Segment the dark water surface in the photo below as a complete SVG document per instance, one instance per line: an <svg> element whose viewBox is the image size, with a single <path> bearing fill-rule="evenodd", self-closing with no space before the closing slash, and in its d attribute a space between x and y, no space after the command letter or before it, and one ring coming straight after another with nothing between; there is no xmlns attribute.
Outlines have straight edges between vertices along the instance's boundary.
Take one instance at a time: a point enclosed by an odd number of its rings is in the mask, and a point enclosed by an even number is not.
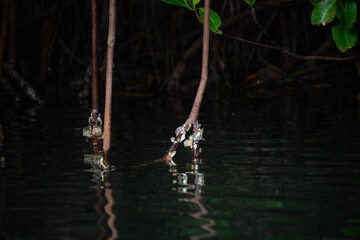
<svg viewBox="0 0 360 240"><path fill-rule="evenodd" d="M170 172L168 167L154 160L161 158L168 147L175 129L185 121L191 106L192 99L163 99L158 97L122 98L114 96L111 163L118 169L107 174L95 173L83 157L92 152L83 138L81 130L86 124L90 108L76 101L65 100L51 103L42 108L23 109L19 107L5 108L0 116L5 135L4 155L5 162L0 170L0 239L199 239L204 238L227 239L360 239L360 108L354 98L338 96L326 97L285 97L277 100L246 103L240 100L205 99L200 120L204 128L205 141L201 142L201 163L196 166L192 165L191 152L181 146L174 160L178 163L177 172Z"/></svg>

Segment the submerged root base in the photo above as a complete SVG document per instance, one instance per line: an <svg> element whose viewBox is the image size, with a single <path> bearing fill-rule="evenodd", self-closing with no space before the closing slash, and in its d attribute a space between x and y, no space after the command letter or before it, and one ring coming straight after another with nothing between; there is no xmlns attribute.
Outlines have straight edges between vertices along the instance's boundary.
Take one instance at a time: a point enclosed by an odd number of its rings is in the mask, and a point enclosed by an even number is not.
<svg viewBox="0 0 360 240"><path fill-rule="evenodd" d="M199 121L193 122L189 122L190 118L185 122L185 124L184 125L177 128L175 132L176 133L176 137L171 139L173 143L171 146L164 156L163 159L165 163L166 164L170 166L176 166L176 163L172 160L176 153L176 150L180 142L185 141L183 146L187 147L191 147L193 155L193 159L199 159L199 155L200 151L199 144L200 140L202 140L203 130L203 128L199 128L202 126L197 122ZM186 133L187 133L192 127L193 129L193 134L188 137L190 138L185 140Z"/></svg>

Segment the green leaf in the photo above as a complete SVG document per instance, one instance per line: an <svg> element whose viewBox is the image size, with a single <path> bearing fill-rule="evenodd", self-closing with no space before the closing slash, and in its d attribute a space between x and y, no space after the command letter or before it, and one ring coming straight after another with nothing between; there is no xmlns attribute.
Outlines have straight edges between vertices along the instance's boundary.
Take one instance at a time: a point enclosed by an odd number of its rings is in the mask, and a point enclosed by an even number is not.
<svg viewBox="0 0 360 240"><path fill-rule="evenodd" d="M189 0L161 0L164 2L175 5L188 8L190 10L197 10L191 6L188 1ZM196 0L190 0L193 1L198 1Z"/></svg>
<svg viewBox="0 0 360 240"><path fill-rule="evenodd" d="M161 0L166 3L175 5L183 7L187 7L186 3L182 0Z"/></svg>
<svg viewBox="0 0 360 240"><path fill-rule="evenodd" d="M222 31L218 29L220 27L221 23L221 19L217 13L215 11L211 10L210 11L210 30L218 34L222 34ZM198 11L200 16L203 22L204 20L204 8L199 8Z"/></svg>
<svg viewBox="0 0 360 240"><path fill-rule="evenodd" d="M190 0L190 3L194 11L196 9L196 5L201 1L199 0Z"/></svg>
<svg viewBox="0 0 360 240"><path fill-rule="evenodd" d="M315 6L322 0L309 0L312 5Z"/></svg>
<svg viewBox="0 0 360 240"><path fill-rule="evenodd" d="M345 20L345 9L343 4L341 1L337 3L336 6L336 15L339 20L342 23L340 24L344 24Z"/></svg>
<svg viewBox="0 0 360 240"><path fill-rule="evenodd" d="M334 18L336 13L336 2L339 0L322 0L316 4L314 9L313 9L311 18L312 24L317 25L323 24L324 26L331 22Z"/></svg>
<svg viewBox="0 0 360 240"><path fill-rule="evenodd" d="M357 15L357 6L356 2L352 1L342 0L336 4L336 14L341 23L343 24L345 29L349 29L353 27L353 25L356 21Z"/></svg>
<svg viewBox="0 0 360 240"><path fill-rule="evenodd" d="M343 52L344 52L348 49L354 47L357 41L357 37L358 33L356 28L353 25L353 27L349 29L345 29L343 28L343 24L340 23L342 22L337 21L332 27L332 32L333 38L338 48Z"/></svg>
<svg viewBox="0 0 360 240"><path fill-rule="evenodd" d="M245 0L245 1L250 7L254 7L252 6L254 5L256 0Z"/></svg>
<svg viewBox="0 0 360 240"><path fill-rule="evenodd" d="M352 28L354 23L356 22L357 16L357 5L355 2L347 1L345 3L345 23L344 28L348 29Z"/></svg>

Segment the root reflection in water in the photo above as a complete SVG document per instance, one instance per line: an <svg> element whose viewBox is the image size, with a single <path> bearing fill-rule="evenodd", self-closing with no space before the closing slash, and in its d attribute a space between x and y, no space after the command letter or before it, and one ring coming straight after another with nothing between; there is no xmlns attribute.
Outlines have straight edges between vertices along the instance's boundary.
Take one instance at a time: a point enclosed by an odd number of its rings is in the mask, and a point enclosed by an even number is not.
<svg viewBox="0 0 360 240"><path fill-rule="evenodd" d="M204 173L199 172L199 164L198 166L199 159L192 161L194 162L186 167L190 170L182 173L177 173L176 169L172 169L171 171L176 178L173 182L177 187L173 189L180 193L194 196L189 198L180 198L179 201L183 201L190 202L194 204L198 207L199 211L197 212L187 214L197 220L201 220L207 222L199 226L208 233L192 236L191 235L190 239L198 240L196 239L210 238L216 236L216 231L212 228L215 224L215 220L205 217L209 213L205 207L202 202L202 193L201 189L205 184L205 180ZM193 179L193 183L189 183L189 179Z"/></svg>
<svg viewBox="0 0 360 240"><path fill-rule="evenodd" d="M97 221L97 224L101 232L96 239L104 239L107 234L104 221L105 221L105 214L108 215L107 226L111 231L111 236L106 239L113 240L119 238L118 231L115 225L116 215L113 210L113 206L115 205L115 201L113 197L111 184L110 177L111 171L115 169L112 165L108 168L104 168L102 161L102 152L95 152L95 154L84 154L84 163L88 164L92 167L86 171L93 173L91 181L96 183L91 187L95 189L98 202L94 206L94 208L99 217ZM104 205L105 200L106 204Z"/></svg>

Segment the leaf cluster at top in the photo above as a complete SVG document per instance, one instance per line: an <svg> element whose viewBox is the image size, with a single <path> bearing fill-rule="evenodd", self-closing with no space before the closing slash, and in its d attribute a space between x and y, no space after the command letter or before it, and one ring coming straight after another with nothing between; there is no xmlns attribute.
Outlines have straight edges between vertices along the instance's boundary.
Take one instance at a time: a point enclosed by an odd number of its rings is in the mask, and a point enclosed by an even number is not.
<svg viewBox="0 0 360 240"><path fill-rule="evenodd" d="M312 24L317 25L321 25L325 26L332 22L332 35L335 42L338 48L343 52L355 46L357 39L358 33L355 24L357 17L357 5L360 4L360 0L308 0L314 7L312 11L311 20ZM256 0L243 0L252 8Z"/></svg>
<svg viewBox="0 0 360 240"><path fill-rule="evenodd" d="M358 33L356 28L354 24L355 24L357 17L357 6L360 2L353 0L310 0L310 3L314 5L311 17L312 24L317 25L321 25L325 26L332 22L332 35L335 42L338 48L343 52L350 48L354 47L357 41L357 37Z"/></svg>
<svg viewBox="0 0 360 240"><path fill-rule="evenodd" d="M197 8L196 5L201 1L199 0L161 0L164 2L175 5L179 6L184 7L192 11L198 11L200 17L204 22L204 8ZM218 34L222 34L222 31L218 29L221 25L221 19L217 13L215 11L211 10L210 11L210 30Z"/></svg>
<svg viewBox="0 0 360 240"><path fill-rule="evenodd" d="M179 6L188 8L190 10L196 10L196 5L201 1L199 0L162 0L162 1L170 4L177 5Z"/></svg>
<svg viewBox="0 0 360 240"><path fill-rule="evenodd" d="M332 36L338 48L343 52L355 46L357 40L358 32L355 25L357 17L357 5L360 4L360 0L308 0L315 7L312 11L311 20L312 24L325 26L332 22ZM201 0L162 0L163 2L188 8L189 10L198 11L203 22L204 16L204 9L195 7ZM221 19L215 11L211 10L210 13L210 29L214 32L219 34L223 33L218 28L221 26ZM243 0L252 8L257 0Z"/></svg>

